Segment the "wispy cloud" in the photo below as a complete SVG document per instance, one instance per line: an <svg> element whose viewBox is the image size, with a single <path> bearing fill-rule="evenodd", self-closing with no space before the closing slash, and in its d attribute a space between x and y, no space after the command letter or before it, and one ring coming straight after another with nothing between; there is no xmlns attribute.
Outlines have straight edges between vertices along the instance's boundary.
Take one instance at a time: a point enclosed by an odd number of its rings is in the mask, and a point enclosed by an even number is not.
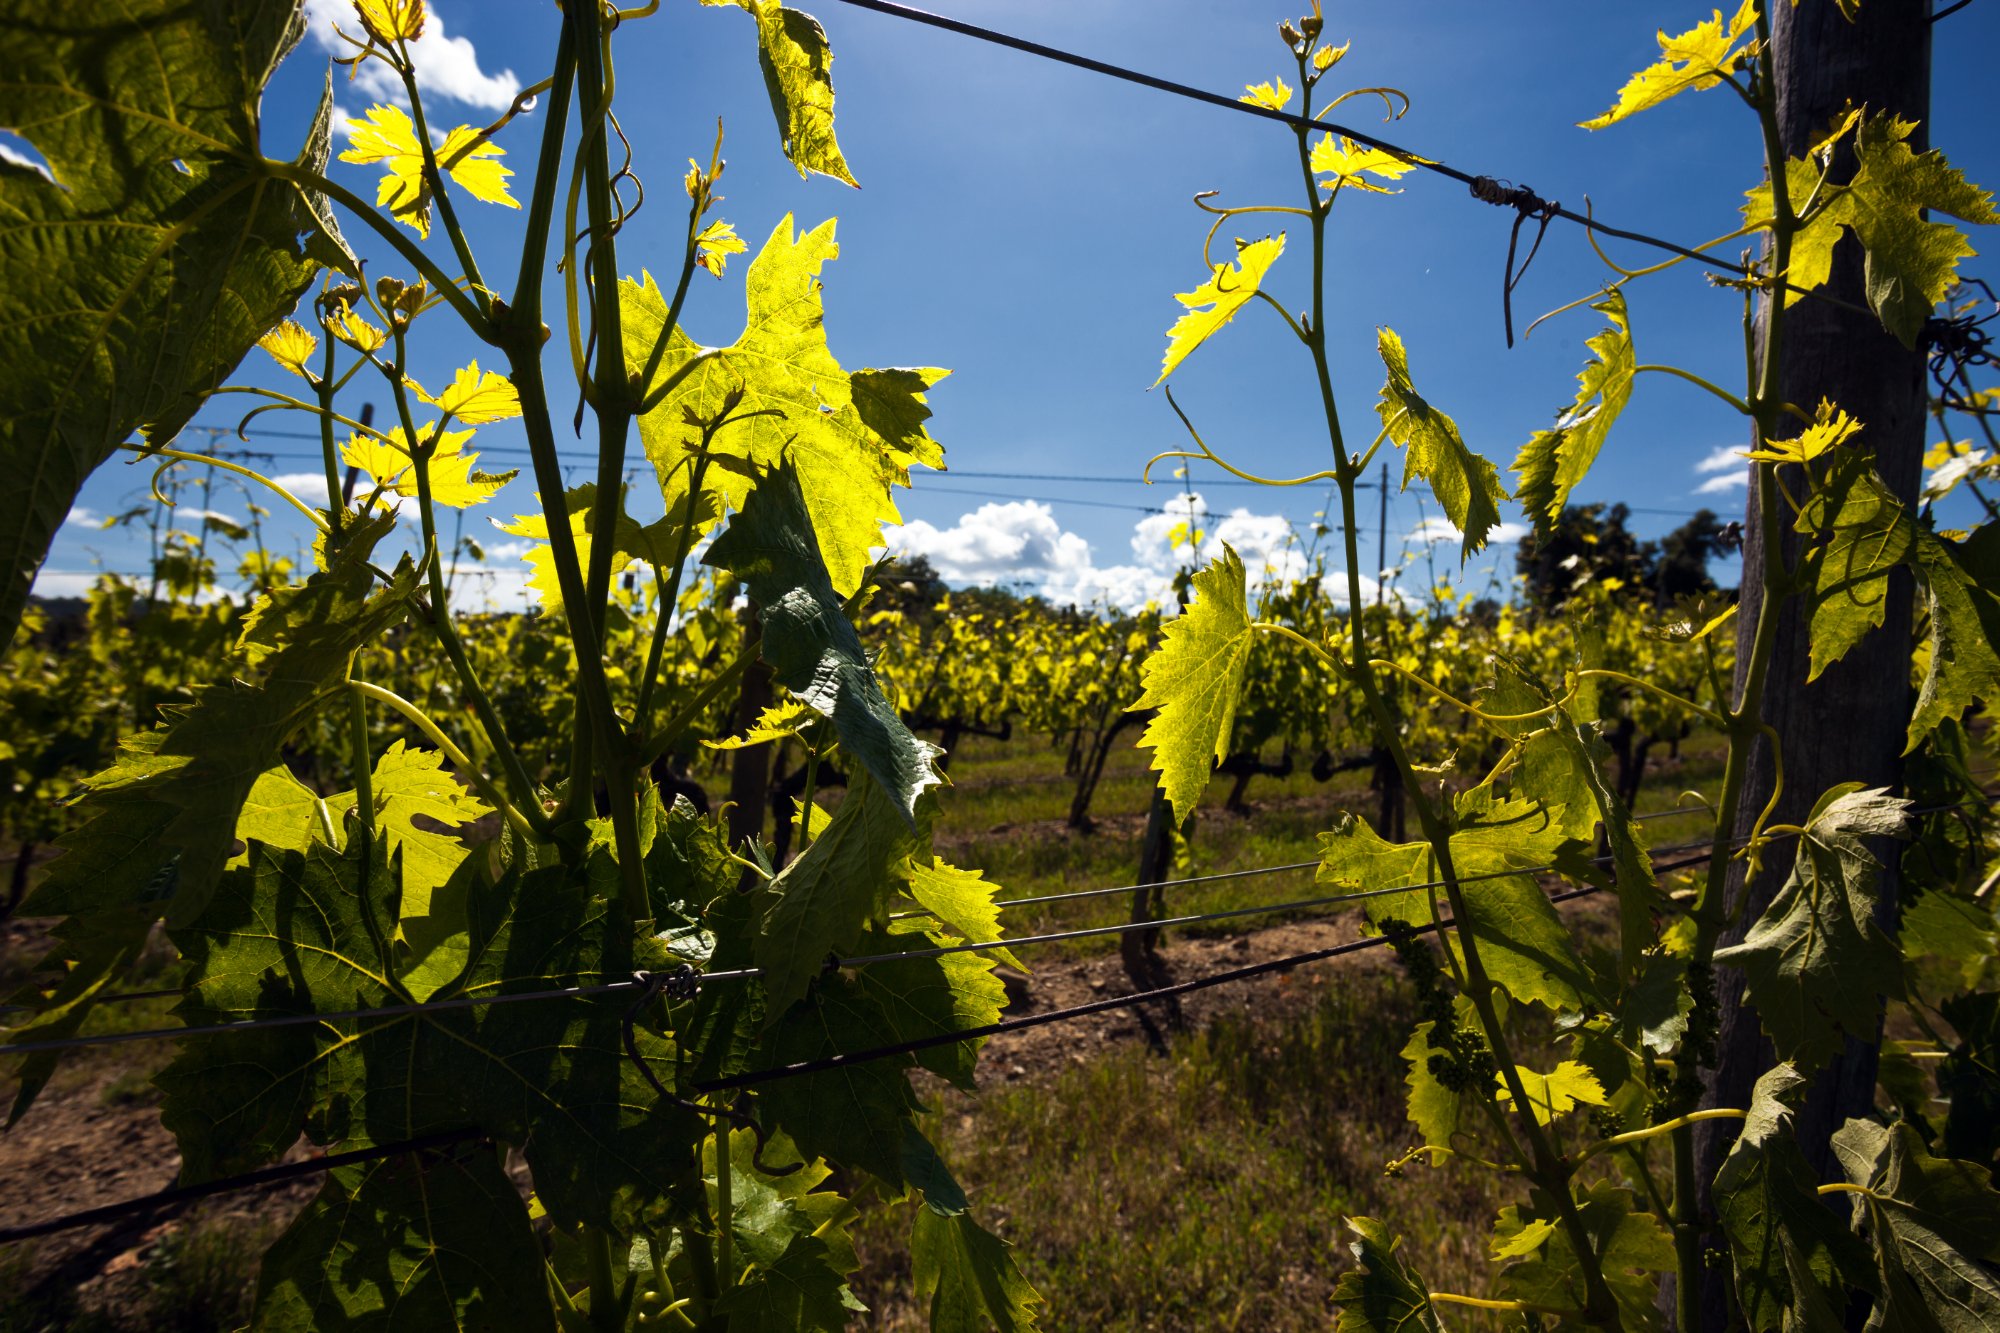
<svg viewBox="0 0 2000 1333"><path fill-rule="evenodd" d="M1447 518L1439 514L1426 517L1406 534L1404 540L1407 545L1420 547L1444 542L1461 543L1464 534ZM1493 528L1488 537L1489 545L1496 546L1520 541L1532 531L1527 525L1514 522L1502 522Z"/></svg>
<svg viewBox="0 0 2000 1333"><path fill-rule="evenodd" d="M1747 469L1710 477L1696 487L1694 493L1698 495L1724 494L1740 488L1747 487L1749 478Z"/></svg>
<svg viewBox="0 0 2000 1333"><path fill-rule="evenodd" d="M1694 469L1697 473L1706 474L1726 472L1747 468L1748 464L1740 446L1725 445L1714 448L1696 464Z"/></svg>

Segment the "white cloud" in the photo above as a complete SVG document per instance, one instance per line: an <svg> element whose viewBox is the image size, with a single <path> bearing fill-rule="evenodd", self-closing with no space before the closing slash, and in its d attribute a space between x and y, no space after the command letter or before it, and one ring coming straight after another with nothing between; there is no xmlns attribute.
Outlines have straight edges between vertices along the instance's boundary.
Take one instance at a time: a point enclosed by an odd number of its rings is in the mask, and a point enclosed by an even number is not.
<svg viewBox="0 0 2000 1333"><path fill-rule="evenodd" d="M80 505L71 507L64 520L65 525L72 525L88 528L96 528L102 523L102 517L96 510Z"/></svg>
<svg viewBox="0 0 2000 1333"><path fill-rule="evenodd" d="M433 0L422 37L409 45L419 87L426 97L439 96L475 108L496 112L507 109L521 89L520 81L510 69L490 74L481 68L477 50L468 38L450 36ZM354 55L355 48L333 30L336 23L349 34L362 35L359 21L349 0L306 0L305 9L310 31L317 46L340 58ZM399 77L380 61L370 59L353 68L352 84L368 97L407 106L408 99Z"/></svg>
<svg viewBox="0 0 2000 1333"><path fill-rule="evenodd" d="M1723 494L1748 485L1749 478L1747 469L1709 477L1694 489L1696 495Z"/></svg>
<svg viewBox="0 0 2000 1333"><path fill-rule="evenodd" d="M273 476L271 480L311 507L324 507L328 501L324 471L302 471Z"/></svg>
<svg viewBox="0 0 2000 1333"><path fill-rule="evenodd" d="M1449 519L1440 514L1426 517L1404 537L1405 545L1421 547L1446 542L1459 544L1463 540L1461 532ZM1504 521L1493 527L1488 536L1489 547L1517 542L1528 536L1530 529L1526 524Z"/></svg>
<svg viewBox="0 0 2000 1333"><path fill-rule="evenodd" d="M1695 471L1704 474L1728 472L1745 468L1749 465L1739 446L1726 445L1714 448L1695 465Z"/></svg>
<svg viewBox="0 0 2000 1333"><path fill-rule="evenodd" d="M1130 562L1100 565L1089 542L1058 524L1049 505L1031 501L986 504L945 528L920 520L885 530L884 546L900 554L925 556L948 584L1009 585L1059 604L1137 610L1150 602L1172 607L1174 577L1182 568L1198 568L1220 555L1225 542L1243 559L1252 591L1268 581L1291 581L1309 574L1307 555L1285 517L1237 508L1226 514L1214 514L1199 493L1178 498L1136 522L1129 540ZM1345 572L1326 574L1323 584L1336 603L1345 604ZM1374 599L1376 582L1363 578L1364 598Z"/></svg>

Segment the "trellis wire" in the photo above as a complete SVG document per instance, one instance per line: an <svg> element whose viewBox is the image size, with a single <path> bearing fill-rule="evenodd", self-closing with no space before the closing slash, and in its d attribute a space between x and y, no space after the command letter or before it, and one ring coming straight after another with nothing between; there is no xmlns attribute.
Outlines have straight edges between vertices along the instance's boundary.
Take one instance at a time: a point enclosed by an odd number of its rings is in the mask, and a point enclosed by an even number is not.
<svg viewBox="0 0 2000 1333"><path fill-rule="evenodd" d="M345 1021L402 1017L503 1004L593 997L637 989L649 983L643 979L626 979L536 991L460 997L400 1005L284 1015L238 1022L70 1037L0 1046L0 1057L45 1053L154 1040L172 1040L234 1032ZM828 959L827 969L926 959L957 953L1005 949L1239 917L1321 907L1447 886L1444 880L1349 892L1338 895L1224 910L1163 920L1135 921L977 943L965 943L885 954ZM1457 876L1455 883L1463 884L1559 871L1565 866L1550 864ZM764 969L754 967L699 974L700 984L762 978ZM1711 843L1656 850L1668 853L1714 847ZM1612 856L1587 858L1588 865L1610 864ZM1733 848L1748 841L1737 837L1724 844ZM1238 877L1249 872L1229 872L1216 878ZM1095 892L1130 892L1131 886ZM1656 871L1683 868L1675 865L1654 867ZM1796 836L1787 832L1772 841Z"/></svg>

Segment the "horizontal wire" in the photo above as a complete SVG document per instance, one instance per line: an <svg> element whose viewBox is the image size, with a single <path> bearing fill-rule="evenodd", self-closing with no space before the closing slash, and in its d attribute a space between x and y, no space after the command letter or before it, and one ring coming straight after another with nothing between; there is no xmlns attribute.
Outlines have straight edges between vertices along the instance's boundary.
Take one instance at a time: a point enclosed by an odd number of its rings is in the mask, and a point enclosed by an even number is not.
<svg viewBox="0 0 2000 1333"><path fill-rule="evenodd" d="M1483 177L1426 157L1381 138L1332 121L1314 119L1185 84L887 0L839 0L847 5L951 32L1166 93L1297 128L1342 135L1358 143L1390 153L1423 170L1471 187ZM1598 233L1669 252L1730 273L1749 276L1751 268L1660 237L1616 227L1553 203L1548 205L1549 216L1559 217ZM1788 290L1806 291L1786 283Z"/></svg>
<svg viewBox="0 0 2000 1333"><path fill-rule="evenodd" d="M632 978L602 983L487 996L461 996L439 1001L255 1019L242 1022L155 1029L0 1045L0 1056L15 1056L151 1040L171 1040L230 1032L375 1018L391 1018L502 1004L590 997L642 988L646 983ZM1022 937L850 958L829 957L826 969L933 958L963 952L988 951L1169 926L1260 913L1271 913L1448 886L1444 879L1429 882L1350 892L1335 898L1301 900L1160 921L1141 921ZM1455 877L1458 884L1562 871L1565 867L1553 864ZM698 983L760 979L765 970L754 967L697 975ZM1725 841L1652 850L1662 854L1706 848L1705 860L1719 845L1733 850L1749 841L1742 836ZM1961 807L1965 802L1904 812L1908 818ZM1767 839L1773 843L1799 836L1793 831ZM1614 856L1588 858L1588 864L1609 864ZM1681 866L1654 866L1655 871L1677 869Z"/></svg>
<svg viewBox="0 0 2000 1333"><path fill-rule="evenodd" d="M942 1034L695 1083L695 1090L705 1094L738 1090L920 1052L933 1048L1056 1024L1189 994L1391 944L1398 939L1440 932L1457 924L1456 917L1409 928L1396 937L1375 936L1198 977L1188 981ZM190 1187L182 1187L24 1227L0 1229L0 1243L32 1238L178 1202L321 1172L342 1165L486 1137L478 1130L464 1130L310 1160ZM1547 901L1554 906L1602 891L1604 886L1587 885L1550 896ZM1710 859L1706 856L1654 867L1656 873L1686 868ZM572 988L573 993L631 988L641 983L624 981L594 988ZM1910 818L1960 807L1956 804L1906 812ZM1403 892L1439 885L1410 885L1394 891ZM494 997L489 1003L528 996Z"/></svg>
<svg viewBox="0 0 2000 1333"><path fill-rule="evenodd" d="M1165 986L948 1033L922 1038L694 1083L694 1090L707 1094L744 1089L971 1040L978 1040L1179 996L1393 943L1391 936L1372 937L1258 963ZM1600 891L1594 884L1549 897L1550 904L1557 904ZM1436 923L1410 927L1406 935L1428 934L1456 924L1454 917Z"/></svg>
<svg viewBox="0 0 2000 1333"><path fill-rule="evenodd" d="M116 1220L121 1217L214 1196L323 1173L337 1167L450 1146L487 1137L481 1130L447 1131L413 1139L312 1158L190 1186L172 1187L150 1194L22 1226L0 1228L0 1245L38 1238L66 1230Z"/></svg>

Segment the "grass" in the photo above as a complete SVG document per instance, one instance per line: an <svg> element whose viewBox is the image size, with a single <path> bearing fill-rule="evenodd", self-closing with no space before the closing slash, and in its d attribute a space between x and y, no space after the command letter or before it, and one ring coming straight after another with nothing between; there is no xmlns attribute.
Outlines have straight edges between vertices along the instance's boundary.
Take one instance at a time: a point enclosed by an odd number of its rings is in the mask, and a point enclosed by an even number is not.
<svg viewBox="0 0 2000 1333"><path fill-rule="evenodd" d="M1051 1084L944 1098L935 1129L983 1224L1019 1245L1018 1259L1049 1303L1048 1326L1125 1333L1171 1329L1288 1331L1326 1328L1332 1286L1349 1261L1345 1217L1382 1216L1406 1234L1405 1252L1435 1287L1481 1291L1487 1279L1482 1245L1508 1186L1477 1169L1411 1167L1404 1176L1385 1177L1383 1167L1415 1142L1404 1118L1401 1049L1413 1019L1406 985L1388 968L1348 968L1297 981L1315 994L1283 1016L1232 1010L1158 1059L1136 1044L1063 1074ZM907 1304L906 1209L877 1209L865 1214L857 1235L864 1261L857 1290L877 1311L870 1327L916 1330L925 1323Z"/></svg>
<svg viewBox="0 0 2000 1333"><path fill-rule="evenodd" d="M169 1230L150 1246L138 1275L112 1289L86 1293L62 1285L36 1284L33 1248L27 1244L0 1250L0 1333L214 1333L243 1327L251 1312L259 1257L274 1236L272 1227L232 1218L190 1224Z"/></svg>

